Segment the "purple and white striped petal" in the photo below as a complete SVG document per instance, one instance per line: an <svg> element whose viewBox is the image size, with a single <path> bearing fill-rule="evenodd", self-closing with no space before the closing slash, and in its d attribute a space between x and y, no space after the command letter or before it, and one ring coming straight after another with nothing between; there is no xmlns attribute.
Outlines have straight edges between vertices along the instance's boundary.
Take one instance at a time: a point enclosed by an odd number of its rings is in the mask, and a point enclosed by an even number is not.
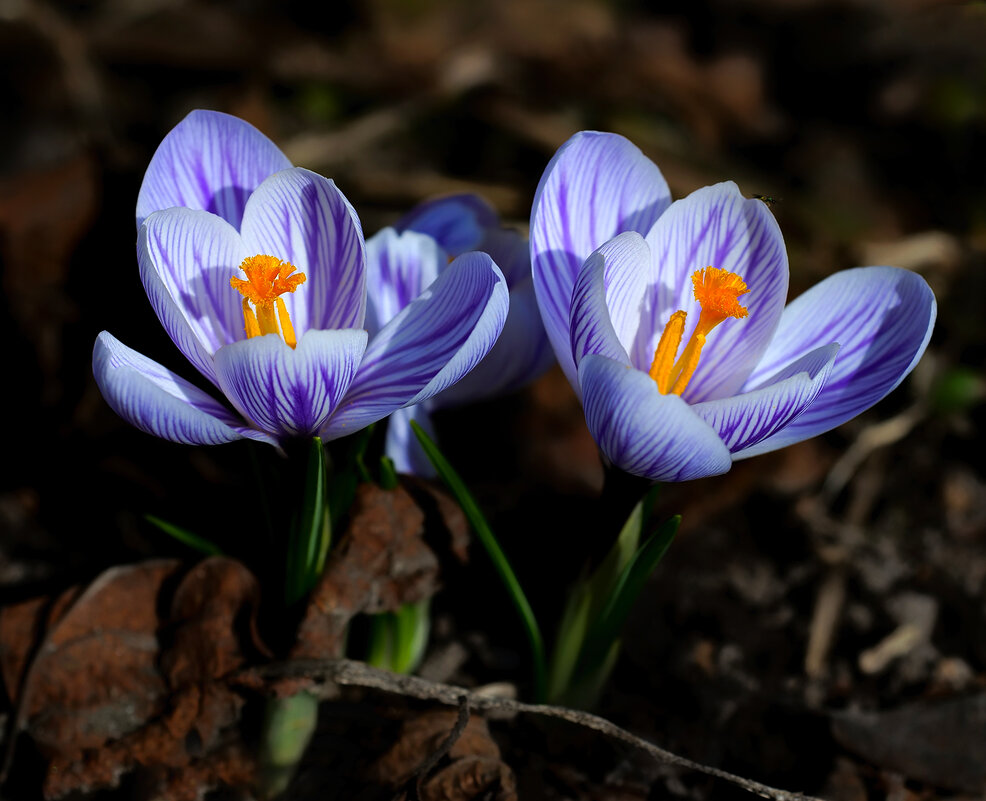
<svg viewBox="0 0 986 801"><path fill-rule="evenodd" d="M239 236L229 223L206 211L173 208L157 212L148 217L138 234L137 251L141 279L152 306L164 328L181 351L205 377L215 383L212 355L221 347L244 337L244 323L240 296L229 283L246 254Z"/></svg>
<svg viewBox="0 0 986 801"><path fill-rule="evenodd" d="M385 444L385 453L394 463L395 470L399 473L404 473L426 478L436 477L437 473L422 449L409 424L412 420L421 426L433 441L436 437L432 420L428 410L428 403L423 403L396 410L387 418L387 432Z"/></svg>
<svg viewBox="0 0 986 801"><path fill-rule="evenodd" d="M647 343L639 348L653 354L664 326L674 311L681 309L688 313L685 335L686 342L698 320L700 307L694 297L691 277L693 273L708 266L725 269L743 277L750 292L740 297L740 303L750 311L747 318L726 320L710 334L697 368L683 396L690 403L726 397L737 391L763 354L778 324L787 296L789 269L783 239L774 217L762 201L743 198L734 182L727 182L698 190L673 204L646 236L660 279L655 299L653 325Z"/></svg>
<svg viewBox="0 0 986 801"><path fill-rule="evenodd" d="M278 335L270 334L241 341L220 349L214 357L220 388L238 411L258 428L277 437L301 437L314 435L338 405L354 378L367 343L367 332L355 329L308 331L293 350Z"/></svg>
<svg viewBox="0 0 986 801"><path fill-rule="evenodd" d="M392 228L385 228L366 241L367 267L367 310L365 327L372 337L386 324L430 286L447 263L447 258L434 239L430 236L410 231L399 234Z"/></svg>
<svg viewBox="0 0 986 801"><path fill-rule="evenodd" d="M679 396L659 394L654 381L645 373L602 356L589 354L580 361L579 372L587 425L598 446L609 461L626 472L656 481L683 481L727 472L731 465L730 453L711 426L694 413Z"/></svg>
<svg viewBox="0 0 986 801"><path fill-rule="evenodd" d="M735 454L755 445L783 428L805 411L816 398L828 379L839 348L835 343L812 351L785 368L765 386L747 393L726 398L692 405L692 410L713 427L728 448Z"/></svg>
<svg viewBox="0 0 986 801"><path fill-rule="evenodd" d="M265 178L277 171L291 167L291 163L273 142L248 123L230 115L214 111L193 110L163 140L149 163L139 192L136 211L137 227L153 212L174 207L183 207L207 211L218 215L239 229L247 199Z"/></svg>
<svg viewBox="0 0 986 801"><path fill-rule="evenodd" d="M306 330L361 328L364 322L366 285L364 240L361 227L354 209L332 181L303 168L292 168L271 176L260 185L248 201L242 223L242 238L250 255L265 254L290 262L307 279L295 292L282 296L299 339Z"/></svg>
<svg viewBox="0 0 986 801"><path fill-rule="evenodd" d="M392 226L399 232L413 231L431 236L449 255L456 256L468 251L479 249L486 230L499 225L497 213L487 201L475 194L463 193L436 198L419 204Z"/></svg>
<svg viewBox="0 0 986 801"><path fill-rule="evenodd" d="M431 402L436 408L446 408L475 402L514 391L532 381L550 368L555 359L542 324L534 293L533 282L529 276L526 281L515 286L509 293L509 310L502 332L491 350L474 369L434 398Z"/></svg>
<svg viewBox="0 0 986 801"><path fill-rule="evenodd" d="M670 193L660 170L629 141L619 135L594 132L580 132L567 141L555 154L542 177L534 199L531 221L531 257L535 288L545 327L560 364L574 388L578 382L570 345L570 309L574 284L582 265L592 252L619 233L632 230L645 235L670 204Z"/></svg>
<svg viewBox="0 0 986 801"><path fill-rule="evenodd" d="M615 237L589 256L579 274L573 292L571 311L571 351L576 366L587 353L601 355L627 365L632 365L625 344L632 343L639 317L639 306L645 294L649 251L642 237L635 232L628 232Z"/></svg>
<svg viewBox="0 0 986 801"><path fill-rule="evenodd" d="M501 270L507 282L508 289L513 290L515 286L531 278L531 271L529 243L518 231L508 228L487 229L478 249L489 254Z"/></svg>
<svg viewBox="0 0 986 801"><path fill-rule="evenodd" d="M932 290L920 275L898 268L881 266L857 268L836 273L813 287L788 305L770 347L746 382L748 387L756 387L769 375L810 349L824 343L837 342L841 346L827 382L808 410L780 432L743 452L743 457L771 451L827 431L861 413L892 391L914 367L924 352L933 329L937 308Z"/></svg>
<svg viewBox="0 0 986 801"><path fill-rule="evenodd" d="M475 252L461 255L445 269L423 295L411 303L386 325L370 343L358 374L338 411L321 433L329 440L350 434L386 416L398 408L422 402L445 389L474 367L489 352L500 333L507 315L508 295L502 274L487 254Z"/></svg>
<svg viewBox="0 0 986 801"><path fill-rule="evenodd" d="M245 437L271 441L262 434L247 429L239 419L213 398L173 372L124 345L104 330L97 336L93 353L93 374L104 399L119 416L142 431L176 443L209 445L220 444Z"/></svg>

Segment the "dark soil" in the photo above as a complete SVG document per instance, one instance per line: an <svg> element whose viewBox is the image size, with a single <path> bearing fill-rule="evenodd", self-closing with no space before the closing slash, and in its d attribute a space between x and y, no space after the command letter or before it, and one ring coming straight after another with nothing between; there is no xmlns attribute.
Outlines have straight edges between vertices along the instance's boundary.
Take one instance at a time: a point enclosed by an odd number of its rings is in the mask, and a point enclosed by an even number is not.
<svg viewBox="0 0 986 801"><path fill-rule="evenodd" d="M453 191L479 191L513 224L526 226L535 187L553 151L572 133L585 128L623 132L657 162L678 198L706 183L735 179L745 194L770 196L790 254L793 295L834 271L862 264L893 264L922 272L937 293L939 318L927 355L909 379L877 407L832 433L737 466L723 477L663 488L657 515L683 514L682 531L636 607L599 714L671 751L767 784L839 800L986 798L986 317L986 5L918 0L719 0L655 3L546 0L380 0L311 6L298 2L23 2L0 4L0 242L6 434L0 477L0 605L83 589L107 569L159 558L158 595L123 594L141 609L153 638L199 557L144 521L150 513L205 533L252 569L231 568L227 608L191 616L212 641L235 629L223 669L204 661L178 681L175 666L122 635L121 661L91 678L118 688L133 712L173 733L194 684L197 715L208 709L216 760L162 777L130 772L98 798L141 796L242 798L258 724L257 698L214 683L229 668L262 662L275 620L247 609L275 582L271 543L255 537L251 461L245 443L205 450L164 443L127 426L103 402L91 376L91 345L101 329L191 378L146 301L137 273L133 208L143 171L159 140L193 107L239 114L269 134L294 162L335 178L371 234L426 197ZM557 369L515 396L438 415L439 439L485 508L548 630L567 586L606 533L588 529L603 471L572 390ZM730 784L655 762L600 735L522 717L471 723L463 753L447 753L421 798L508 798L508 775L523 799L721 799L746 794ZM455 713L380 693L351 693L322 705L320 729L291 797L390 798L395 777L416 763L401 736L418 738L423 762L455 723ZM529 695L528 652L510 606L483 554L474 546L468 566L429 539L441 570L425 676L470 687L505 680ZM39 799L61 729L18 740L4 797ZM80 675L105 656L103 628L83 627ZM28 640L58 615L40 604L17 620ZM187 723L180 746L191 754L202 732ZM4 667L8 686L25 671L23 660ZM242 627L259 614L259 641ZM7 705L8 743L16 708Z"/></svg>

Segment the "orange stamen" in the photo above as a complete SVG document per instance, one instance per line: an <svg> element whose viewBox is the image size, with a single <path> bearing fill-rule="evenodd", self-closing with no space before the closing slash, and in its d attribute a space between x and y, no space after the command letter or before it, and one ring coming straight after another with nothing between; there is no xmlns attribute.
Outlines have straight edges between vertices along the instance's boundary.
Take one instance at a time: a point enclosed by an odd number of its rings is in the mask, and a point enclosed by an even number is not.
<svg viewBox="0 0 986 801"><path fill-rule="evenodd" d="M693 274L692 279L694 295L701 307L700 317L688 342L678 359L674 359L679 347L686 318L686 312L680 310L671 315L658 344L649 374L657 384L660 393L681 395L694 374L708 334L723 321L730 318L745 318L749 310L739 305L737 298L749 291L744 281L740 276L723 269L710 266Z"/></svg>
<svg viewBox="0 0 986 801"><path fill-rule="evenodd" d="M679 348L687 315L684 311L679 310L672 315L663 332L655 353L649 375L658 385L659 391L663 394L667 394L670 388L670 382L675 356Z"/></svg>
<svg viewBox="0 0 986 801"><path fill-rule="evenodd" d="M246 337L250 338L271 333L281 335L286 343L293 349L296 345L296 336L285 304L280 295L288 292L293 293L307 278L302 272L292 275L297 267L270 255L256 255L245 259L239 267L247 276L246 281L235 276L230 279L230 286L242 294ZM256 310L250 308L251 303Z"/></svg>

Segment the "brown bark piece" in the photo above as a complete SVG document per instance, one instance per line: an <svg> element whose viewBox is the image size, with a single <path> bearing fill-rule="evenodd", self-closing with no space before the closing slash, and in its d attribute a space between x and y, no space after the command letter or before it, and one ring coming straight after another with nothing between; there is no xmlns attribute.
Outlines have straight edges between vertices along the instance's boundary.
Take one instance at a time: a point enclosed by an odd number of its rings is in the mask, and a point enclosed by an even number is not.
<svg viewBox="0 0 986 801"><path fill-rule="evenodd" d="M404 488L385 490L365 483L357 489L349 526L339 543L334 548L321 578L313 592L299 630L296 644L290 655L294 658L336 658L342 655L348 623L358 613L373 613L398 610L403 604L422 600L433 595L437 588L438 560L423 540L424 514Z"/></svg>

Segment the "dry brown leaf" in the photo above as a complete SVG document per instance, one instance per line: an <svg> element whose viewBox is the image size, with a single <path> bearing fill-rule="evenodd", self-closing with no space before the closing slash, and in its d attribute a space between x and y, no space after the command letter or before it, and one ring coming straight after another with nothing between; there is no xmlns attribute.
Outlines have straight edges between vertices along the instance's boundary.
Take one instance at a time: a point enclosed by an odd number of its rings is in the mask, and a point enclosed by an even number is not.
<svg viewBox="0 0 986 801"><path fill-rule="evenodd" d="M402 604L424 600L437 590L438 560L423 539L425 515L406 491L402 488L388 491L369 484L359 486L351 512L351 523L339 543L334 547L321 579L312 594L291 654L293 658L330 658L342 656L348 622L358 613L374 613L398 610Z"/></svg>
<svg viewBox="0 0 986 801"><path fill-rule="evenodd" d="M269 655L254 630L260 589L255 578L240 562L224 557L210 557L179 578L180 562L163 560L108 570L82 591L75 587L53 601L39 598L0 612L0 663L7 686L18 694L19 720L50 760L43 793L49 798L116 785L122 775L140 766L143 779L157 788L153 796L177 800L194 798L204 785L221 781L247 782L254 765L237 744L224 742L223 735L238 722L243 700L225 684L224 677L260 653ZM35 657L30 654L40 639Z"/></svg>
<svg viewBox="0 0 986 801"><path fill-rule="evenodd" d="M103 573L51 624L21 682L7 685L20 687L18 722L27 728L41 750L50 756L79 754L83 749L100 747L110 740L126 736L163 709L168 689L157 668L158 594L163 583L176 572L180 564L174 560L160 560L137 565L114 568ZM66 603L63 595L55 607ZM12 667L20 660L11 659ZM6 624L0 630L7 634Z"/></svg>
<svg viewBox="0 0 986 801"><path fill-rule="evenodd" d="M420 766L441 747L455 727L458 712L448 709L430 709L409 718L404 722L400 737L390 750L376 762L370 772L374 780L397 788L420 779L420 801L464 801L479 797L487 797L501 801L516 799L516 789L513 771L501 759L500 751L490 734L485 719L472 715L460 735L434 770L423 776L417 776Z"/></svg>

